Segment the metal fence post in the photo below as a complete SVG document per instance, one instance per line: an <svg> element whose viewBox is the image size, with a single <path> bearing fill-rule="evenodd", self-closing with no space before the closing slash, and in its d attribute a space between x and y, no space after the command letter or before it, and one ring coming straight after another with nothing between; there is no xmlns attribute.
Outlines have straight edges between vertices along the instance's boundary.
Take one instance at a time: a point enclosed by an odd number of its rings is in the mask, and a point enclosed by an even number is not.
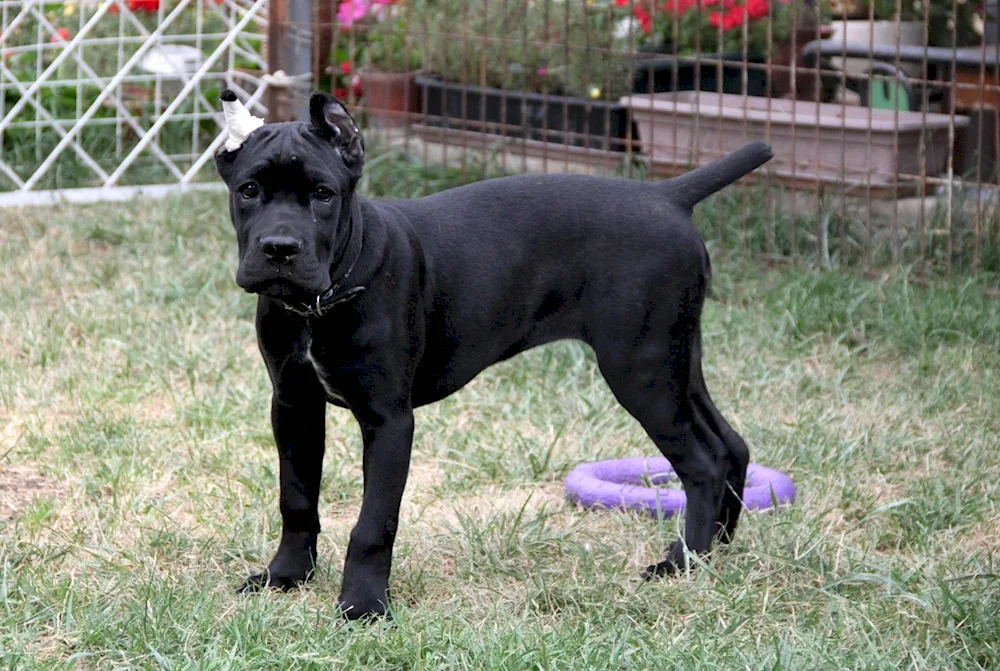
<svg viewBox="0 0 1000 671"><path fill-rule="evenodd" d="M312 78L311 70L312 50L312 0L271 0L269 11L268 57L270 95L268 102L268 121L289 121L308 118L308 101Z"/></svg>

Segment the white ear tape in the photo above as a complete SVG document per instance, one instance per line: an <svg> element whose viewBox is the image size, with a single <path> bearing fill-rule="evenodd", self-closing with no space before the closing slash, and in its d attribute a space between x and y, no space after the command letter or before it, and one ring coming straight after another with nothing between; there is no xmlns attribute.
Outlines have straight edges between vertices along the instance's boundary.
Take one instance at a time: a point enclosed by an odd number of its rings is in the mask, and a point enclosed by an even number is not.
<svg viewBox="0 0 1000 671"><path fill-rule="evenodd" d="M264 124L264 119L252 116L240 101L230 94L234 99L230 101L223 99L222 104L227 127L229 131L229 136L226 141L224 147L226 151L234 151L240 147L251 133Z"/></svg>

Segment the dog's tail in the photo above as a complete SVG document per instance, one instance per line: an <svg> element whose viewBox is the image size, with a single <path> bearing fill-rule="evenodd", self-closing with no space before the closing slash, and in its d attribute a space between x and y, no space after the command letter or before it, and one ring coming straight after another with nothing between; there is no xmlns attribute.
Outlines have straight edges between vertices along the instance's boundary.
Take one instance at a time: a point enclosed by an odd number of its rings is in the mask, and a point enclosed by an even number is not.
<svg viewBox="0 0 1000 671"><path fill-rule="evenodd" d="M774 155L770 146L762 140L748 144L736 151L708 165L703 166L673 179L667 180L664 184L669 190L674 203L690 209L706 198L726 187L770 160Z"/></svg>

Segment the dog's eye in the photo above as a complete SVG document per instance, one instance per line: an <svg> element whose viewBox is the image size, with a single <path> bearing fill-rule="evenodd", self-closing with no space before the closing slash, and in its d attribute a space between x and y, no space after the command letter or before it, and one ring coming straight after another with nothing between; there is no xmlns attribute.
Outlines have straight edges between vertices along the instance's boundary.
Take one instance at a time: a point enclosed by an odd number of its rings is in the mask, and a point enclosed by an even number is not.
<svg viewBox="0 0 1000 671"><path fill-rule="evenodd" d="M257 197L259 194L259 188L257 184L251 182L241 186L239 190L242 196L247 199L251 199Z"/></svg>
<svg viewBox="0 0 1000 671"><path fill-rule="evenodd" d="M315 198L321 201L325 202L331 200L334 194L328 187L320 186L316 188L314 194Z"/></svg>

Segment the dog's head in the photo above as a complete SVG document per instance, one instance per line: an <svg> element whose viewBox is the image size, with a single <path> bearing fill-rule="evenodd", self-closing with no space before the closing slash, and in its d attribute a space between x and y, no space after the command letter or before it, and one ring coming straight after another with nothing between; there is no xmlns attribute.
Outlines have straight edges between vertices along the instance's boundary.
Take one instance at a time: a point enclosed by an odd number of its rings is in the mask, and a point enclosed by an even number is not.
<svg viewBox="0 0 1000 671"><path fill-rule="evenodd" d="M236 283L248 292L263 294L288 302L308 305L331 290L331 276L350 235L354 191L361 175L364 157L363 139L355 123L342 104L326 94L314 93L310 101L310 121L266 124L250 116L230 90L221 94L231 137L216 157L216 167L229 189L230 214L237 235L239 255Z"/></svg>

